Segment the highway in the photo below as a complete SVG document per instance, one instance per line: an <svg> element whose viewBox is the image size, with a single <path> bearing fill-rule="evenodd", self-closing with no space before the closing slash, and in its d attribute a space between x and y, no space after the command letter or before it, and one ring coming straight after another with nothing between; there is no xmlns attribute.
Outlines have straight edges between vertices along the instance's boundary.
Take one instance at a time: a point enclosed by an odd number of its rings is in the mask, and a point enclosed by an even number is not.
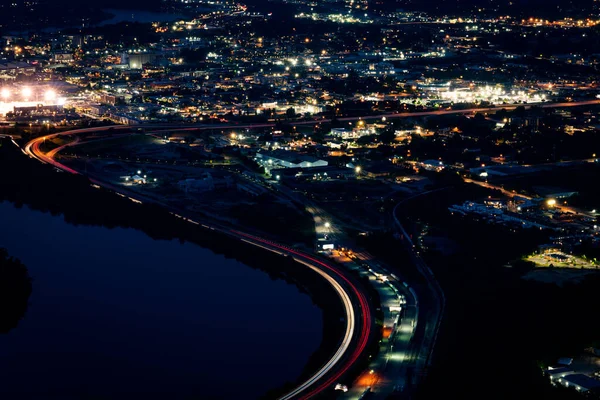
<svg viewBox="0 0 600 400"><path fill-rule="evenodd" d="M492 184L485 182L468 178L463 178L463 182L474 184L488 189L500 191L504 195L510 198L519 197L525 199L530 200L534 199L534 197L514 191L510 191L505 189L501 186ZM562 212L566 213L570 213L578 215L582 215L588 217L593 218L597 217L595 213L590 211L586 211L581 209L569 206L557 202L552 207ZM593 162L588 160L583 160L587 162Z"/></svg>
<svg viewBox="0 0 600 400"><path fill-rule="evenodd" d="M316 372L294 389L282 396L280 400L303 399L309 399L329 389L339 381L357 361L362 356L370 337L373 322L372 317L373 310L362 291L343 270L312 255L266 239L213 223L199 222L182 211L147 197L120 187L92 178L88 177L93 185L103 187L131 200L139 203L150 202L163 206L174 215L198 226L225 234L229 236L269 251L290 256L295 260L316 272L328 282L338 295L344 308L346 326L345 333L337 349L331 358ZM71 135L79 133L96 132L109 128L107 127L71 131L50 135L35 139L26 144L23 149L26 154L44 163L49 164L58 169L73 174L81 173L56 161L53 157L58 151L52 151L46 154L40 150L40 146L44 141L60 135Z"/></svg>
<svg viewBox="0 0 600 400"><path fill-rule="evenodd" d="M386 113L375 115L348 117L339 117L336 121L343 122L349 122L363 120L380 120L384 118L388 119L411 118L433 116L451 115L496 112L502 109L513 110L520 106L527 108L535 107L546 108L564 108L595 105L600 105L600 100L588 100L584 101L560 103L513 104L498 105L497 107L443 110L434 110L414 112L398 113ZM271 128L275 126L277 122L273 121L274 122L246 124L226 124L222 125L212 124L150 124L128 125L117 125L78 129L64 132L75 135L85 133L103 132L109 129L113 130L132 129L142 128L143 129L176 129L180 131L213 130L246 129ZM319 119L318 118L307 121L283 121L290 125L295 126L315 125L323 123L331 123L332 119L323 117ZM62 133L44 136L48 139L62 134Z"/></svg>
<svg viewBox="0 0 600 400"><path fill-rule="evenodd" d="M418 317L422 328L424 329L422 336L422 342L419 353L416 360L416 368L418 373L423 373L432 364L432 356L445 309L446 299L443 291L430 268L427 265L418 252L410 236L403 226L398 216L398 212L402 205L419 197L431 194L440 191L447 189L443 188L421 193L403 200L396 204L393 210L393 216L394 224L401 239L401 243L409 253L412 261L415 266L424 279L426 284L416 289L418 298L422 300L429 299L427 309L420 307L419 311L423 314Z"/></svg>
<svg viewBox="0 0 600 400"><path fill-rule="evenodd" d="M280 399L308 399L332 387L354 364L365 350L371 331L372 311L364 295L343 270L311 255L257 236L250 235L215 223L197 222L193 216L135 192L88 176L93 184L108 189L137 202L150 202L163 206L173 214L191 223L215 230L264 249L293 257L298 262L312 269L329 282L340 298L346 312L346 330L339 347L330 360L309 378ZM380 393L390 393L399 381L398 376L409 376L413 367L419 374L429 366L445 307L444 294L432 272L418 254L412 241L397 217L400 202L395 206L393 216L397 230L403 239L402 243L408 250L415 265L427 283L406 297L412 310L406 320L415 324L411 326L401 323L397 328L398 337L405 337L403 347L398 346L396 350L402 353L400 363L393 363L387 371L387 363L381 372ZM129 126L106 126L73 130L44 136L31 141L24 146L23 151L30 156L71 174L81 173L56 161L53 157L64 148L81 143L76 135L109 131L131 130L141 128L145 130L171 130L186 131L266 128L275 126L275 122L262 124L198 125L148 124ZM338 118L338 121L372 120L386 118L401 118L497 111L501 108L514 109L520 105L505 105L498 107L481 109L447 110L386 114L371 116ZM40 148L42 142L59 136L74 136L76 140L45 153ZM334 236L342 234L337 228L323 222L332 220L329 215L317 213L316 217L321 217L319 234L327 233ZM600 104L600 99L582 102L535 104L544 108L572 107ZM385 268L372 261L363 260L378 274L388 274ZM313 125L331 120L321 119L308 121L289 122L292 125ZM417 299L429 299L426 309L417 306ZM390 287L394 286L401 291L406 289L394 281ZM410 377L403 382L409 383Z"/></svg>
<svg viewBox="0 0 600 400"><path fill-rule="evenodd" d="M413 372L418 364L422 345L422 338L426 325L418 323L419 307L415 291L404 281L399 271L391 272L389 267L385 266L364 250L357 247L355 242L344 233L343 224L313 201L291 190L283 184L278 184L277 190L293 201L302 203L313 216L317 238L328 236L330 241L340 247L352 249L352 257L345 257L340 253L332 255L336 261L365 278L369 279L371 285L379 294L385 333L380 342L378 355L371 359L368 367L355 381L349 391L340 395L340 400L355 400L368 393L369 399L385 399L393 393L399 391L409 394L414 388L415 381Z"/></svg>

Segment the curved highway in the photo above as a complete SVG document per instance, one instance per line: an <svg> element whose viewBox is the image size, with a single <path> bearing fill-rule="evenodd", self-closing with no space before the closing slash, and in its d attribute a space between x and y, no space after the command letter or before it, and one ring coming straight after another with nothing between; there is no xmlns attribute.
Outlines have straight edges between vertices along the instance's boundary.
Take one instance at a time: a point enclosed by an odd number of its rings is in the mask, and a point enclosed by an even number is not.
<svg viewBox="0 0 600 400"><path fill-rule="evenodd" d="M184 213L158 201L99 180L87 177L94 184L106 188L137 202L151 202L164 207L173 214L191 223L215 230L270 251L291 256L298 262L312 269L328 281L339 296L346 312L346 330L339 347L330 360L326 363L314 374L289 393L281 397L282 400L297 399L307 399L321 393L332 386L354 365L365 349L371 332L372 318L372 311L369 304L361 290L355 286L346 274L338 268L322 261L313 256L268 240L212 223L208 225L198 222L191 218L182 216ZM158 130L162 129L183 131L190 130L207 130L267 128L275 126L274 122L257 124L203 125L147 124L132 126L107 126L78 129L44 136L33 140L26 144L23 150L28 155L63 171L73 174L81 173L54 160L54 156L64 148L78 144L78 138L74 141L45 153L40 150L40 145L46 140L56 137L100 132L110 130L153 129ZM425 364L429 364L443 313L444 303L444 295L431 272L418 256L413 253L414 249L408 241L403 241L412 253L415 263L428 283L430 295L438 305L432 322L423 347ZM494 108L428 111L407 113L389 113L372 116L338 118L339 121L375 120L373 119L415 117L497 111L502 108L513 109L520 105L505 105ZM563 103L544 103L535 105L544 108L574 107L600 104L600 99L579 102ZM289 122L293 125L313 125L325 122L331 122L331 119L322 118L317 120ZM409 238L397 219L396 224L404 237ZM533 105L523 105L528 108Z"/></svg>
<svg viewBox="0 0 600 400"><path fill-rule="evenodd" d="M316 372L294 389L280 398L281 400L302 399L308 399L317 395L332 387L352 367L362 354L366 347L371 333L372 317L372 310L368 301L362 292L342 270L309 254L272 241L223 226L215 224L200 223L186 216L182 216L183 212L155 200L99 180L88 177L93 184L104 187L137 202L150 202L163 206L174 215L196 225L219 232L272 252L290 256L296 261L315 271L329 283L339 296L346 315L346 327L344 335L339 346L331 358ZM63 148L72 145L76 145L78 141L57 148L47 153L41 151L40 146L45 140L64 135L70 135L107 130L111 127L99 127L64 132L45 136L32 140L26 144L23 150L26 154L44 163L49 164L58 169L73 174L80 174L79 172L54 160L54 156ZM131 129L131 127L116 126L112 129Z"/></svg>
<svg viewBox="0 0 600 400"><path fill-rule="evenodd" d="M424 111L396 113L385 113L377 115L358 116L348 117L338 117L336 121L343 122L349 122L363 120L391 119L464 114L494 112L502 110L513 110L520 106L527 108L535 107L546 108L566 108L584 106L600 105L600 99L599 99L572 102L552 103L517 104L509 104L499 105L494 107L482 108L432 110ZM242 129L267 128L274 127L277 122L243 124L230 123L225 125L211 124L156 124L152 123L133 125L116 125L77 129L66 132L63 134L73 134L98 132L110 129L114 130L143 128L154 129L176 129L181 131L192 130L209 130ZM283 121L293 126L314 125L332 122L331 118L322 117L306 121ZM47 135L46 138L54 137L63 133L58 134Z"/></svg>

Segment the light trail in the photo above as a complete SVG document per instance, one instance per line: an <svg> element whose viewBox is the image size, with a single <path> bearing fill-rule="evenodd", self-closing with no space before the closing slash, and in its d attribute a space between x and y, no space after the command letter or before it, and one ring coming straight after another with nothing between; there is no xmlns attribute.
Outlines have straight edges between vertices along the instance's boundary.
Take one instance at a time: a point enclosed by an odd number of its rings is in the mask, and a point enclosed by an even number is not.
<svg viewBox="0 0 600 400"><path fill-rule="evenodd" d="M332 266L316 258L292 248L275 243L271 241L237 231L231 231L237 234L283 250L288 253L295 255L294 259L299 262L308 266L320 274L325 277L324 273L319 268L315 268L314 263L335 274L349 286L357 297L362 311L362 326L363 330L360 335L358 345L350 357L349 363L343 368L335 373L319 386L308 393L302 395L299 399L307 399L321 392L332 385L345 373L351 368L360 356L366 347L370 333L371 325L371 316L368 303L362 292L345 276ZM326 375L329 371L331 365L340 360L350 344L350 339L347 331L342 345L331 360L314 375L293 391L279 399L284 400L293 399ZM308 260L314 264L308 264L305 260ZM343 292L338 291L339 295Z"/></svg>
<svg viewBox="0 0 600 400"><path fill-rule="evenodd" d="M215 230L256 246L276 253L292 255L293 259L311 269L324 278L333 288L339 296L346 313L346 330L340 345L332 357L313 375L293 390L280 398L280 400L303 399L308 399L322 392L330 387L350 369L364 352L370 336L372 320L369 304L363 293L346 277L342 271L310 255L280 244L235 230L221 227L215 225L211 226L197 222L171 211L171 214L195 225L200 225L206 229ZM24 152L28 155L61 170L76 175L81 175L79 172L56 161L53 157L59 151L53 151L45 154L39 150L40 142L57 136L88 132L91 130L83 129L50 135L35 139L25 145ZM126 195L118 192L113 186L94 179L89 179L93 184L105 187L124 197L142 204L142 200L134 199L130 194ZM354 304L350 296L341 283L348 287L358 302L359 309L355 310ZM356 338L358 344L346 359L346 356ZM361 315L359 329L357 329L356 313ZM94 131L100 131L100 128L90 128ZM108 127L102 127L105 131ZM126 127L115 127L121 129Z"/></svg>

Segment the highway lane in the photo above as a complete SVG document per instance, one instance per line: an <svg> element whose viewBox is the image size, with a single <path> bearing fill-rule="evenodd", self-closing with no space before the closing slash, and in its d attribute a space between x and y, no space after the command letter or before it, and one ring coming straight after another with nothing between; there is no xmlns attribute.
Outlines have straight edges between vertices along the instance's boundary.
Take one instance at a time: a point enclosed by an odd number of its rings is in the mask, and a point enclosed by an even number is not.
<svg viewBox="0 0 600 400"><path fill-rule="evenodd" d="M285 246L260 238L237 231L233 231L234 233L268 246L273 246L277 249L284 250L297 261L311 268L323 276L324 271L328 270L339 278L343 284L351 288L357 296L361 311L361 326L370 328L372 323L371 310L364 294L357 290L352 281L332 265L325 262L298 250ZM344 369L333 374L324 382L307 393L301 394L329 372L327 370L331 364L340 360L344 356L343 352L338 350L332 359L321 368L314 376L310 378L298 387L280 399L285 400L296 398L297 395L299 399L308 399L336 383L341 377L358 359L366 347L369 338L368 335L360 335L356 349L349 355L350 363ZM344 341L349 345L352 336L348 333L344 337Z"/></svg>
<svg viewBox="0 0 600 400"><path fill-rule="evenodd" d="M587 101L556 103L514 104L499 105L495 107L481 108L474 108L458 110L434 110L414 112L398 113L384 113L376 115L359 116L351 117L339 117L336 121L345 122L349 122L363 120L375 120L384 118L389 119L408 118L450 115L495 112L502 109L513 110L520 106L527 108L535 107L546 108L565 108L595 105L600 105L600 100L585 100ZM211 124L150 124L128 125L116 125L77 129L69 131L69 134L77 134L99 132L108 130L139 129L176 129L182 131L213 130L245 129L268 128L274 127L276 122L245 124L227 124L223 125ZM306 121L284 121L293 126L315 125L323 123L330 123L333 119L324 117ZM48 139L63 134L59 133L44 136Z"/></svg>
<svg viewBox="0 0 600 400"><path fill-rule="evenodd" d="M421 193L403 200L396 204L392 214L394 223L398 233L401 235L401 243L408 251L414 265L425 280L426 284L422 288L418 288L419 292L417 295L419 299L429 299L429 308L426 313L423 307L418 308L423 314L419 316L420 326L423 330L422 341L422 345L416 360L416 368L418 373L423 372L432 364L432 357L440 327L444 313L446 301L444 293L442 289L430 268L421 257L416 248L410 236L402 225L398 216L398 211L402 205L419 197L447 189L441 188Z"/></svg>
<svg viewBox="0 0 600 400"><path fill-rule="evenodd" d="M336 261L345 265L347 269L355 270L358 274L369 279L372 285L379 294L385 328L390 329L390 336L380 341L380 350L376 357L370 360L369 367L354 383L348 392L340 395L340 399L354 400L360 398L368 387L370 391L369 398L384 399L395 391L410 391L414 389L412 372L417 365L423 330L418 324L418 303L415 292L396 275L391 272L366 251L357 247L355 242L346 236L339 221L311 200L292 191L280 183L276 188L294 201L301 202L312 215L315 223L317 238L327 235L336 246L352 249L353 259L341 257L337 257ZM379 279L382 274L389 279L384 282ZM402 313L391 310L402 308Z"/></svg>
<svg viewBox="0 0 600 400"><path fill-rule="evenodd" d="M372 310L368 301L362 292L342 270L315 257L295 249L255 236L212 223L208 225L183 216L181 210L174 210L170 207L157 201L95 179L89 179L93 184L104 187L132 200L138 202L152 202L163 206L173 214L191 223L202 226L207 229L215 230L267 250L292 256L295 260L315 271L329 282L340 298L346 314L346 329L340 345L330 360L323 365L319 370L293 390L280 398L283 400L296 399L307 399L315 396L330 388L354 365L364 352L371 334L372 316ZM55 151L51 153L52 157L40 151L39 146L48 136L33 140L25 145L24 151L28 155L63 171L75 174L81 173L54 160ZM72 135L73 131L52 135Z"/></svg>

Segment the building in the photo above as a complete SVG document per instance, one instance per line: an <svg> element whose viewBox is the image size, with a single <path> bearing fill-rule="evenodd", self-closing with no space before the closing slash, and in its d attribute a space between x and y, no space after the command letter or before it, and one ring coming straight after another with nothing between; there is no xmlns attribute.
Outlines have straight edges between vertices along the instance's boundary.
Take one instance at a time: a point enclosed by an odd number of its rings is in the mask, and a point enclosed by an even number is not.
<svg viewBox="0 0 600 400"><path fill-rule="evenodd" d="M71 52L55 52L53 56L53 60L58 63L70 63L75 61L74 54Z"/></svg>
<svg viewBox="0 0 600 400"><path fill-rule="evenodd" d="M586 375L580 374L569 374L571 375L566 375L558 379L558 383L566 387L576 388L575 389L580 392L587 392L596 389L596 390L600 389L600 380L595 379Z"/></svg>
<svg viewBox="0 0 600 400"><path fill-rule="evenodd" d="M442 171L445 167L444 163L442 161L436 160L426 160L420 163L419 163L422 168L429 171L433 171L438 172Z"/></svg>
<svg viewBox="0 0 600 400"><path fill-rule="evenodd" d="M300 168L323 167L328 165L328 162L309 155L301 154L292 151L278 150L270 151L257 153L256 157L257 161L263 165L266 169L281 168Z"/></svg>
<svg viewBox="0 0 600 400"><path fill-rule="evenodd" d="M329 134L333 137L339 138L344 140L353 139L357 139L363 136L371 135L375 133L375 129L359 128L355 128L350 130L343 128L332 128Z"/></svg>
<svg viewBox="0 0 600 400"><path fill-rule="evenodd" d="M551 367L546 370L546 375L550 378L551 382L555 383L556 382L560 379L567 375L572 374L574 373L573 369L569 367Z"/></svg>
<svg viewBox="0 0 600 400"><path fill-rule="evenodd" d="M32 65L22 62L14 62L10 63L0 63L0 76L5 77L12 77L17 75L22 74L30 75L36 72L36 66Z"/></svg>
<svg viewBox="0 0 600 400"><path fill-rule="evenodd" d="M141 53L137 54L129 54L128 59L129 69L142 69L145 64L152 64L158 57L158 55L153 53Z"/></svg>

